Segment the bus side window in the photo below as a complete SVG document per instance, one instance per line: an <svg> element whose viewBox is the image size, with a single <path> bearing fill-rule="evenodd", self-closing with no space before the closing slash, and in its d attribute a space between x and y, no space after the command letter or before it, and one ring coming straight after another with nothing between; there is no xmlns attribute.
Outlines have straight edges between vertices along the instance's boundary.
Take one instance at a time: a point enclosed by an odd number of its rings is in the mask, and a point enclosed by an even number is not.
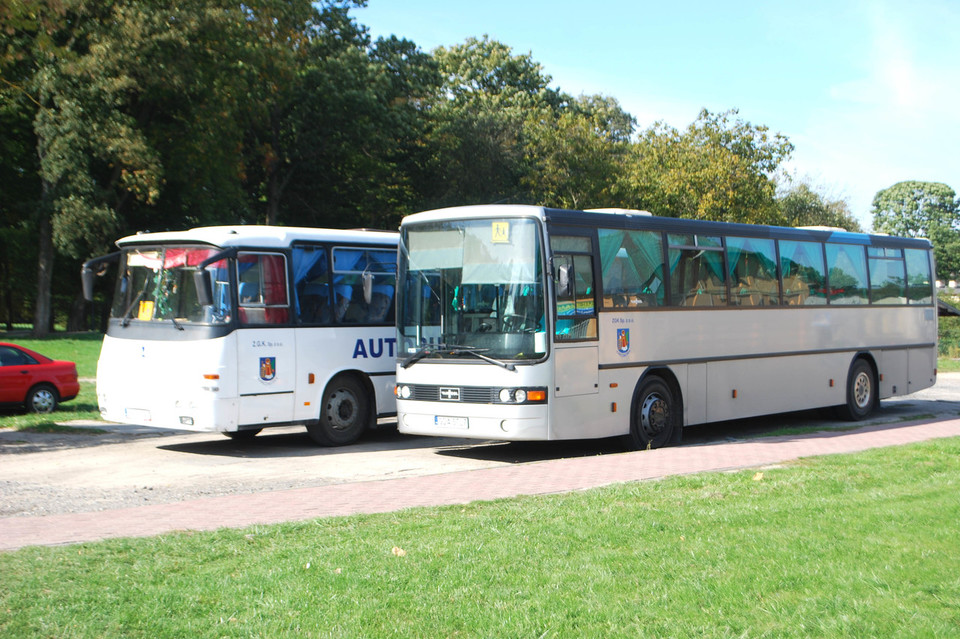
<svg viewBox="0 0 960 639"><path fill-rule="evenodd" d="M933 280L931 273L930 257L928 251L917 249L906 249L905 254L908 282L908 304L931 304L933 300Z"/></svg>
<svg viewBox="0 0 960 639"><path fill-rule="evenodd" d="M820 242L779 240L781 274L784 304L789 306L816 305L823 305L827 304L826 275L823 246Z"/></svg>
<svg viewBox="0 0 960 639"><path fill-rule="evenodd" d="M826 249L829 285L829 304L868 304L867 293L868 289L865 247L860 245L853 245L826 243Z"/></svg>
<svg viewBox="0 0 960 639"><path fill-rule="evenodd" d="M239 279L238 295L239 299L239 316L242 323L249 324L286 324L289 318L289 305L288 301L286 261L284 256L280 254L252 253L240 253L237 260Z"/></svg>
<svg viewBox="0 0 960 639"><path fill-rule="evenodd" d="M658 231L627 231L611 229L599 229L599 234L603 290L602 304L604 308L646 308L662 306L664 302L662 237Z"/></svg>
<svg viewBox="0 0 960 639"><path fill-rule="evenodd" d="M671 301L672 306L706 307L725 306L727 302L726 297L726 280L724 270L724 258L721 237L683 234L668 234Z"/></svg>
<svg viewBox="0 0 960 639"><path fill-rule="evenodd" d="M330 289L327 256L327 251L321 247L307 246L295 246L292 251L295 300L295 312L301 324L320 324L329 323L331 317L330 302Z"/></svg>
<svg viewBox="0 0 960 639"><path fill-rule="evenodd" d="M334 247L333 252L333 318L335 323L380 325L392 323L396 280L396 251L382 248L362 247Z"/></svg>
<svg viewBox="0 0 960 639"><path fill-rule="evenodd" d="M779 305L780 301L779 281L777 275L775 242L771 239L731 237L726 238L728 277L731 287L730 304L736 306L766 306Z"/></svg>
<svg viewBox="0 0 960 639"><path fill-rule="evenodd" d="M594 300L594 283L592 263L592 257L588 255L568 255L560 254L554 256L555 277L557 292L556 325L556 340L571 340L597 338L597 321Z"/></svg>

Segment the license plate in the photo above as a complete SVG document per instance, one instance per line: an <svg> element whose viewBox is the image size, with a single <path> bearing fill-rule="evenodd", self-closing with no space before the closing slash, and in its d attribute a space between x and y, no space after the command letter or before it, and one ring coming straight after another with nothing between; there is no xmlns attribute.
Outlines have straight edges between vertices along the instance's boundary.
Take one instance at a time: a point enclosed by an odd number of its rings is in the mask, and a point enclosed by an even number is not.
<svg viewBox="0 0 960 639"><path fill-rule="evenodd" d="M449 428L468 429L468 418L464 417L435 416L435 426L440 427Z"/></svg>
<svg viewBox="0 0 960 639"><path fill-rule="evenodd" d="M148 423L152 421L150 410L131 408L125 408L124 411L125 416L128 420L140 423Z"/></svg>

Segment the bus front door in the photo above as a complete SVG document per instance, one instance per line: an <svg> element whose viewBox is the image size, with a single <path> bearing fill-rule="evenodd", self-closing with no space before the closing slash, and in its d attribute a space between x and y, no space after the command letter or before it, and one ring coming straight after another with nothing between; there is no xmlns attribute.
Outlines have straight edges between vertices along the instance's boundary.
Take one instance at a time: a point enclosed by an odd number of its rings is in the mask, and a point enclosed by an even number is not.
<svg viewBox="0 0 960 639"><path fill-rule="evenodd" d="M294 421L294 394L296 378L296 346L294 329L275 329L260 331L248 331L240 340L238 351L238 367L240 406L238 423L242 426L264 425Z"/></svg>

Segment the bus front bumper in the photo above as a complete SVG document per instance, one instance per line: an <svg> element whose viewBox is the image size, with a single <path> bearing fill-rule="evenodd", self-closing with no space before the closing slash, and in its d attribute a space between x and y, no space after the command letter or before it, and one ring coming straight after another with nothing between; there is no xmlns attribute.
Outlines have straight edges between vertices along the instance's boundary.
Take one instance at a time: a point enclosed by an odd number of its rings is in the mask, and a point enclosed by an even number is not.
<svg viewBox="0 0 960 639"><path fill-rule="evenodd" d="M513 441L549 440L549 428L548 407L544 405L520 406L476 406L470 411L457 410L460 406L443 403L398 400L398 431L405 434Z"/></svg>

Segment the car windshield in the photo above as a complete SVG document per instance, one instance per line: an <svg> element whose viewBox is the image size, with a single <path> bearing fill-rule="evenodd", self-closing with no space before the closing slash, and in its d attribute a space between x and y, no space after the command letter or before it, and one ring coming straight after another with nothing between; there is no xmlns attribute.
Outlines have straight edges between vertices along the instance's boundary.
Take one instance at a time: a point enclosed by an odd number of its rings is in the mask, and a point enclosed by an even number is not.
<svg viewBox="0 0 960 639"><path fill-rule="evenodd" d="M131 321L214 324L229 322L231 312L229 276L226 259L207 266L213 282L213 306L201 306L193 276L199 264L216 253L218 249L191 247L166 246L125 250L110 317L122 319L126 323Z"/></svg>
<svg viewBox="0 0 960 639"><path fill-rule="evenodd" d="M398 331L401 357L414 356L426 346L429 352L416 360L435 357L460 357L477 360L476 353L500 360L536 360L546 355L545 304L541 245L537 224L533 219L504 218L427 223L408 227L402 232L399 280ZM447 348L429 348L441 344Z"/></svg>

